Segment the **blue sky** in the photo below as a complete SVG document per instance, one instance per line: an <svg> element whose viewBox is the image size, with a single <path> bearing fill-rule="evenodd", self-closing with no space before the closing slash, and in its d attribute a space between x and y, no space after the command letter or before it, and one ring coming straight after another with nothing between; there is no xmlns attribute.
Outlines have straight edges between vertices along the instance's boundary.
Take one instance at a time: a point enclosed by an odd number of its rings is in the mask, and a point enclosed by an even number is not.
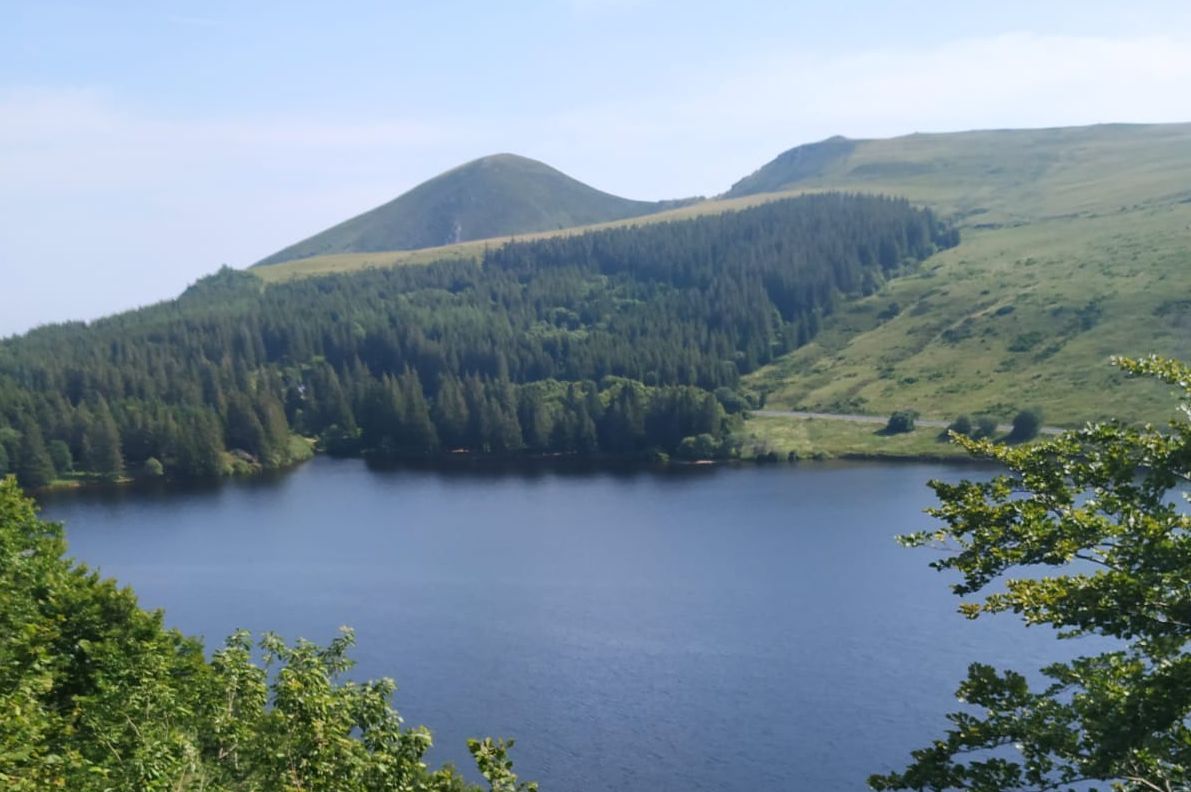
<svg viewBox="0 0 1191 792"><path fill-rule="evenodd" d="M640 199L716 194L787 147L835 134L863 137L973 128L1191 120L1191 2L858 2L663 2L659 0L541 0L537 2L76 2L0 0L0 336L50 321L84 319L169 297L224 263L239 267L385 200L460 162L500 150L538 158L602 189Z"/></svg>

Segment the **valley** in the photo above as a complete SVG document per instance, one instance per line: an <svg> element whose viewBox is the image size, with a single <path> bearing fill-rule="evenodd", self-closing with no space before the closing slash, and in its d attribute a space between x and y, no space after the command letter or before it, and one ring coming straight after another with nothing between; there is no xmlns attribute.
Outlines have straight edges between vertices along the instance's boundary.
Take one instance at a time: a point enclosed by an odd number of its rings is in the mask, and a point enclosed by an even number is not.
<svg viewBox="0 0 1191 792"><path fill-rule="evenodd" d="M580 0L540 3L90 3L18 0L0 5L0 765L0 792L1093 792L1191 792L1191 31L1191 4L1174 0L965 3L669 3Z"/></svg>

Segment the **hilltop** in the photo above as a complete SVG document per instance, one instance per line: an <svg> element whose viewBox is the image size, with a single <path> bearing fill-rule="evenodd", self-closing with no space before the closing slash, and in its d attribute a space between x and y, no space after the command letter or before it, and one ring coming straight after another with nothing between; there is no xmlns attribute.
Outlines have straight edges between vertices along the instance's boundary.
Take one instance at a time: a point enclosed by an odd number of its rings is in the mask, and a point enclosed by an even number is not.
<svg viewBox="0 0 1191 792"><path fill-rule="evenodd" d="M915 134L885 139L852 140L838 137L792 148L734 184L723 197L733 198L764 193L824 189L895 193L969 220L970 227L988 227L1089 212L1110 212L1141 204L1152 205L1191 199L1191 124L1109 124L1080 127Z"/></svg>
<svg viewBox="0 0 1191 792"><path fill-rule="evenodd" d="M654 202L631 200L597 190L541 162L512 154L495 154L466 163L426 181L389 202L321 232L261 260L256 266L264 266L321 255L422 249L481 239L562 229L649 214L684 202Z"/></svg>

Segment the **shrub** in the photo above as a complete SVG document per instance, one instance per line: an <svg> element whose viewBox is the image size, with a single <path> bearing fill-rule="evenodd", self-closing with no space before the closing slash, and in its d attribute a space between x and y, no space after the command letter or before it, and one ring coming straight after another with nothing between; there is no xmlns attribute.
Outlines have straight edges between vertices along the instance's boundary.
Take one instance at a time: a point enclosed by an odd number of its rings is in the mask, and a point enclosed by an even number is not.
<svg viewBox="0 0 1191 792"><path fill-rule="evenodd" d="M907 410L900 410L893 413L888 420L884 430L885 434L893 434L906 433L914 431L917 414L915 411Z"/></svg>
<svg viewBox="0 0 1191 792"><path fill-rule="evenodd" d="M967 436L971 436L974 428L973 423L970 417L966 415L960 415L946 428L950 432L954 432L961 435Z"/></svg>
<svg viewBox="0 0 1191 792"><path fill-rule="evenodd" d="M720 445L712 435L704 433L696 436L685 437L680 444L676 454L679 458L690 461L697 460L708 460L716 457Z"/></svg>
<svg viewBox="0 0 1191 792"><path fill-rule="evenodd" d="M1025 409L1015 415L1012 422L1012 430L1007 438L1011 442L1024 442L1032 439L1038 435L1042 425L1042 416L1040 411L1035 409Z"/></svg>
<svg viewBox="0 0 1191 792"><path fill-rule="evenodd" d="M975 418L975 431L971 436L978 439L993 437L997 433L998 421L994 416L986 415L980 415Z"/></svg>

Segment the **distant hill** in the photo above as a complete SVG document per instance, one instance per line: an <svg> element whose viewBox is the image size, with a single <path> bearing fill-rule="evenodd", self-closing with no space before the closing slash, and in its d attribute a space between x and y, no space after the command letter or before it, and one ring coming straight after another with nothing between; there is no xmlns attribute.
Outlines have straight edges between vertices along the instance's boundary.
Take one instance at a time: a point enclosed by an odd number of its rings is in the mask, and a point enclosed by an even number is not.
<svg viewBox="0 0 1191 792"><path fill-rule="evenodd" d="M856 149L857 141L840 136L835 136L822 141L797 146L784 152L760 169L738 181L724 196L728 198L781 191L808 179L823 175L837 163L847 158Z"/></svg>
<svg viewBox="0 0 1191 792"><path fill-rule="evenodd" d="M645 215L678 206L691 201L652 202L632 200L599 191L543 163L513 154L497 154L472 161L430 179L391 201L286 248L258 262L257 267L321 255L421 249L480 239L561 229Z"/></svg>
<svg viewBox="0 0 1191 792"><path fill-rule="evenodd" d="M851 139L836 137L790 149L733 185L723 197L734 198L765 193L826 189L894 193L970 219L981 226L1029 221L1081 212L1117 210L1138 203L1168 202L1191 198L1188 165L1191 161L1191 124L1108 124L1080 127L915 134L885 139Z"/></svg>
<svg viewBox="0 0 1191 792"><path fill-rule="evenodd" d="M904 196L958 222L962 244L930 259L920 273L892 281L878 294L848 303L827 320L815 341L749 376L751 386L769 395L769 405L821 411L886 414L896 409L916 409L928 417L949 418L961 413L989 413L1002 418L1025 406L1041 406L1049 422L1076 425L1089 418L1114 417L1162 421L1171 414L1168 390L1150 383L1118 387L1121 376L1107 362L1110 355L1163 354L1191 358L1191 124L1130 125L1114 124L1088 127L922 134L879 140L833 139L788 150L732 187L726 195L738 200L832 189Z"/></svg>

